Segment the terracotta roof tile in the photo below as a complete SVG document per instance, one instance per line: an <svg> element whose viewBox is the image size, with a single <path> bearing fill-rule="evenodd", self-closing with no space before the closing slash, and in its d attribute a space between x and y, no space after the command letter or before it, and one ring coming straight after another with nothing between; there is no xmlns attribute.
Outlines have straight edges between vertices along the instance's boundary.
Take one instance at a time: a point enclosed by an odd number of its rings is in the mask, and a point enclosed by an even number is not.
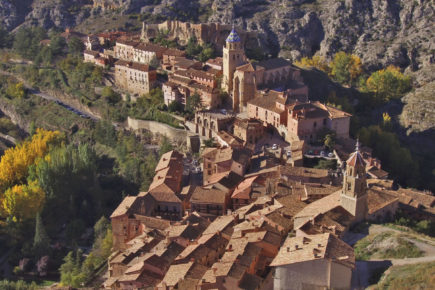
<svg viewBox="0 0 435 290"><path fill-rule="evenodd" d="M320 259L330 259L345 266L353 269L355 266L355 258L353 248L338 238L333 235L328 233L324 234L312 235L301 237L287 238L283 245L280 249L278 254L270 265L275 267L310 261Z"/></svg>
<svg viewBox="0 0 435 290"><path fill-rule="evenodd" d="M295 215L295 219L297 218L301 219L295 227L297 229L305 223L302 220L306 221L311 219L320 214L323 214L341 205L341 190L313 202L308 205Z"/></svg>
<svg viewBox="0 0 435 290"><path fill-rule="evenodd" d="M218 204L225 204L226 200L227 193L218 189L208 189L201 187L196 187L194 191L190 200L191 203L197 203Z"/></svg>
<svg viewBox="0 0 435 290"><path fill-rule="evenodd" d="M120 60L118 60L115 64L115 66L121 66L128 67L128 68L140 71L147 72L154 70L153 68L146 64L139 63L135 62Z"/></svg>
<svg viewBox="0 0 435 290"><path fill-rule="evenodd" d="M137 199L137 196L127 196L115 210L110 217L112 218L121 216L128 213L129 210Z"/></svg>
<svg viewBox="0 0 435 290"><path fill-rule="evenodd" d="M165 275L162 281L157 287L163 287L164 284L168 287L175 287L179 282L185 278L188 272L191 268L193 264L193 262L187 262L189 263L175 265L171 265Z"/></svg>
<svg viewBox="0 0 435 290"><path fill-rule="evenodd" d="M255 177L250 177L241 182L234 191L231 197L233 198L240 199L250 199L251 189L252 191L252 185L254 181L259 177L257 176L253 176Z"/></svg>

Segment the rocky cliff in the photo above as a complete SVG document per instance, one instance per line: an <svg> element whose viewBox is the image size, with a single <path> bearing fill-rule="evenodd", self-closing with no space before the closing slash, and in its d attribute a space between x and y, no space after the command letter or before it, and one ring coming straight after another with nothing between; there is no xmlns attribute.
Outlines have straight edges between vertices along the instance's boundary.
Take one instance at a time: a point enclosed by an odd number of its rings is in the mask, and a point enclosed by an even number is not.
<svg viewBox="0 0 435 290"><path fill-rule="evenodd" d="M433 25L435 18L435 3L430 0L292 0L199 0L81 0L75 1L53 0L0 0L0 23L11 29L23 23L43 26L47 28L55 26L63 28L74 26L92 16L110 10L120 13L144 13L188 21L206 21L227 24L235 23L249 31L258 31L262 37L263 46L272 54L278 54L291 59L316 53L330 57L337 51L342 50L358 54L369 68L373 69L390 64L417 70L435 61L435 32Z"/></svg>

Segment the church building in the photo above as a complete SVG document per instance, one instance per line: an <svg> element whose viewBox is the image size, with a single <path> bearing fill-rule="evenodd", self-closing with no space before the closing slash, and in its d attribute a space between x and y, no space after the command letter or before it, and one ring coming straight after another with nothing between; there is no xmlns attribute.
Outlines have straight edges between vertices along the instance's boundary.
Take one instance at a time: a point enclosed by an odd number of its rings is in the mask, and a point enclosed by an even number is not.
<svg viewBox="0 0 435 290"><path fill-rule="evenodd" d="M289 89L296 84L300 86L302 79L300 74L300 70L295 67L287 60L280 58L269 59L255 63L248 61L243 48L241 39L236 31L234 26L226 40L226 43L223 49L223 78L222 87L230 96L233 112L241 112L246 111L248 101L255 98L257 89L262 89L266 88L273 89ZM303 90L304 98L309 91Z"/></svg>

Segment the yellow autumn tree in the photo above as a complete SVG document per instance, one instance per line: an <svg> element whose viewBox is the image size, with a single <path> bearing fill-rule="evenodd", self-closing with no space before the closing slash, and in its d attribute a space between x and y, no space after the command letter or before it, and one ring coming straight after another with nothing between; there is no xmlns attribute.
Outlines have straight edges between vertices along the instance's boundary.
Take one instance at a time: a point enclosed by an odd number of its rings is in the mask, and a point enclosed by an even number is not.
<svg viewBox="0 0 435 290"><path fill-rule="evenodd" d="M43 190L39 185L37 181L31 181L26 185L16 185L12 187L5 191L4 195L1 202L1 208L2 216L11 218L15 221L20 221L34 218L38 212L40 212L44 204L45 198L45 194Z"/></svg>
<svg viewBox="0 0 435 290"><path fill-rule="evenodd" d="M363 71L361 59L357 56L352 54L348 54L344 52L339 52L335 54L333 61L330 64L331 70L330 74L339 82L342 84L352 85L356 80L362 73Z"/></svg>
<svg viewBox="0 0 435 290"><path fill-rule="evenodd" d="M295 62L296 65L303 68L311 67L315 67L316 68L327 73L329 73L330 69L329 65L325 58L321 56L316 55L311 58L305 57L304 57L300 60Z"/></svg>
<svg viewBox="0 0 435 290"><path fill-rule="evenodd" d="M37 129L36 133L32 136L31 140L27 140L13 148L7 149L2 157L0 161L0 190L4 190L16 184L25 182L28 172L29 166L35 163L37 159L45 156L48 152L50 145L61 144L64 139L63 135L58 131L49 131L42 129Z"/></svg>
<svg viewBox="0 0 435 290"><path fill-rule="evenodd" d="M391 99L401 97L405 93L410 90L411 86L411 78L401 73L400 68L393 66L388 66L386 69L382 69L375 72L367 79L366 84L368 90L374 93L377 100L382 102L383 101L387 101Z"/></svg>

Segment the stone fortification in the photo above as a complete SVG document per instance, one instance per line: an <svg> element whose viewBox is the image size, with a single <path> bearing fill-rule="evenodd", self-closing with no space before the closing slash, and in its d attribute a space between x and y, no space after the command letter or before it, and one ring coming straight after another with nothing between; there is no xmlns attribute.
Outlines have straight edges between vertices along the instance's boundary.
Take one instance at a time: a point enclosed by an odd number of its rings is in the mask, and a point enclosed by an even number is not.
<svg viewBox="0 0 435 290"><path fill-rule="evenodd" d="M225 43L225 40L231 30L232 26L228 24L212 23L204 23L196 24L174 20L168 20L159 24L151 24L143 23L141 38L146 41L148 41L158 35L159 31L163 32L167 32L170 39L177 39L182 44L186 44L190 38L194 36L200 44L209 43L213 43L218 50L221 50ZM240 37L243 43L247 42L256 41L257 36L257 32L248 32L240 32Z"/></svg>

